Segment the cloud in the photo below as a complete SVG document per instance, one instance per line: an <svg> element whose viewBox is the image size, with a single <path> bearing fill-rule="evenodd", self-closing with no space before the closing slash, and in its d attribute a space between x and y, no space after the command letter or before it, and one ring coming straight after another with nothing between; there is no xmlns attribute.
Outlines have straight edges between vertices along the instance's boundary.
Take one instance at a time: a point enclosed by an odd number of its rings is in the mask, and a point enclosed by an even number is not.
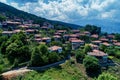
<svg viewBox="0 0 120 80"><path fill-rule="evenodd" d="M120 10L118 6L120 5L119 0L12 0L9 4L12 6L16 7L18 9L23 10L27 12L32 13L45 18L53 20L57 20L66 22L70 22L74 23L78 22L82 20L90 20L97 19L99 20L104 19L104 20L106 19L118 21L120 18L118 13L120 13ZM7 3L6 0L0 0L1 1L5 3ZM24 2L23 4L19 4L18 2Z"/></svg>
<svg viewBox="0 0 120 80"><path fill-rule="evenodd" d="M7 3L7 0L0 0L0 2Z"/></svg>
<svg viewBox="0 0 120 80"><path fill-rule="evenodd" d="M22 3L33 2L38 2L38 0L7 0L10 2L15 2Z"/></svg>

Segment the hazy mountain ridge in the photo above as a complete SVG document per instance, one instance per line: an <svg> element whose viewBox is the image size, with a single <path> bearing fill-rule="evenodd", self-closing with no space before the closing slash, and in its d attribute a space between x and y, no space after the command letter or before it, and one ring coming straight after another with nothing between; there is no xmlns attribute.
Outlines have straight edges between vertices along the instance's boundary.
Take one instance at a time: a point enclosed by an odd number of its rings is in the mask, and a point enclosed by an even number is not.
<svg viewBox="0 0 120 80"><path fill-rule="evenodd" d="M63 22L50 20L40 17L37 16L23 11L19 10L18 10L15 8L0 2L0 14L4 14L8 17L13 18L15 17L20 18L26 20L32 20L36 23L40 23L39 24L43 22L49 22L54 25L57 25L55 24L60 25L64 25L65 27L78 28L83 27L78 25L67 23L65 23Z"/></svg>
<svg viewBox="0 0 120 80"><path fill-rule="evenodd" d="M14 16L25 19L26 21L26 19L29 20L34 20L35 23L39 23L39 24L43 22L49 22L54 25L64 25L66 27L70 27L74 29L79 28L86 25L87 24L91 24L101 27L101 28L103 32L114 33L120 33L120 26L119 28L120 22L119 21L101 20L103 19L99 20L80 20L78 23L77 21L75 22L76 24L67 23L53 20L50 20L40 17L37 16L23 11L18 10L15 8L0 2L0 14L4 14L4 13L8 16L12 18L14 18ZM79 25L76 25L77 24Z"/></svg>
<svg viewBox="0 0 120 80"><path fill-rule="evenodd" d="M98 20L97 19L95 20L91 19L93 20L83 20L79 21L80 23L79 24L83 26L87 25L85 24L90 24L95 25L99 27L101 27L102 31L102 32L115 33L120 33L120 26L119 28L120 22L119 21L105 20L106 19L102 20L104 19Z"/></svg>

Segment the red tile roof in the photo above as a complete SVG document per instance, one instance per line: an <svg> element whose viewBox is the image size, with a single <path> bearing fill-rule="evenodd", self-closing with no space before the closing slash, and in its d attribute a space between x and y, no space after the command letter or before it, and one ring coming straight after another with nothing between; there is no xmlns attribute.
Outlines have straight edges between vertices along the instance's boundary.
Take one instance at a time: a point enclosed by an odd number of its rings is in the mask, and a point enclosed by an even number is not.
<svg viewBox="0 0 120 80"><path fill-rule="evenodd" d="M67 31L65 30L59 30L56 32L61 33L63 33Z"/></svg>
<svg viewBox="0 0 120 80"><path fill-rule="evenodd" d="M15 30L12 32L18 33L22 31L22 32L26 32L19 29L16 30Z"/></svg>
<svg viewBox="0 0 120 80"><path fill-rule="evenodd" d="M92 47L97 47L98 49L98 45L90 44L88 44Z"/></svg>
<svg viewBox="0 0 120 80"><path fill-rule="evenodd" d="M91 41L94 43L101 43L101 41L97 40L95 41Z"/></svg>
<svg viewBox="0 0 120 80"><path fill-rule="evenodd" d="M98 57L103 56L107 56L107 54L101 51L97 50L93 50L93 52L88 52L88 55L95 56L100 56Z"/></svg>
<svg viewBox="0 0 120 80"><path fill-rule="evenodd" d="M44 29L48 29L48 27L47 26L43 26L40 28Z"/></svg>
<svg viewBox="0 0 120 80"><path fill-rule="evenodd" d="M74 40L79 40L76 38L69 38L69 41Z"/></svg>
<svg viewBox="0 0 120 80"><path fill-rule="evenodd" d="M73 40L70 41L72 42L77 43L81 42L79 43L84 43L84 41L77 39Z"/></svg>
<svg viewBox="0 0 120 80"><path fill-rule="evenodd" d="M79 36L85 36L87 34L81 33L80 32Z"/></svg>
<svg viewBox="0 0 120 80"><path fill-rule="evenodd" d="M62 34L57 32L55 33L53 34L55 35L60 35Z"/></svg>
<svg viewBox="0 0 120 80"><path fill-rule="evenodd" d="M7 24L11 24L20 25L22 23L18 22L7 21Z"/></svg>
<svg viewBox="0 0 120 80"><path fill-rule="evenodd" d="M34 32L36 30L32 29L28 29L28 30L25 31L27 32Z"/></svg>
<svg viewBox="0 0 120 80"><path fill-rule="evenodd" d="M100 37L96 34L91 35L92 38L96 38Z"/></svg>
<svg viewBox="0 0 120 80"><path fill-rule="evenodd" d="M35 41L42 41L42 39L40 38L36 38Z"/></svg>
<svg viewBox="0 0 120 80"><path fill-rule="evenodd" d="M61 38L61 36L57 35L52 36L55 38Z"/></svg>
<svg viewBox="0 0 120 80"><path fill-rule="evenodd" d="M39 34L35 34L35 37L41 37L41 35Z"/></svg>
<svg viewBox="0 0 120 80"><path fill-rule="evenodd" d="M34 24L23 24L26 26L32 26Z"/></svg>
<svg viewBox="0 0 120 80"><path fill-rule="evenodd" d="M29 28L29 26L25 25L19 25L19 27L24 28Z"/></svg>
<svg viewBox="0 0 120 80"><path fill-rule="evenodd" d="M106 42L103 42L105 43L101 43L106 46L110 46L112 45Z"/></svg>
<svg viewBox="0 0 120 80"><path fill-rule="evenodd" d="M49 47L49 50L55 51L62 48L63 47L55 46L51 46L53 47Z"/></svg>
<svg viewBox="0 0 120 80"><path fill-rule="evenodd" d="M3 31L2 34L13 34L15 32L11 31Z"/></svg>
<svg viewBox="0 0 120 80"><path fill-rule="evenodd" d="M84 34L90 34L90 32L89 31L85 31Z"/></svg>
<svg viewBox="0 0 120 80"><path fill-rule="evenodd" d="M49 37L46 37L42 38L42 40L48 40L52 38Z"/></svg>
<svg viewBox="0 0 120 80"><path fill-rule="evenodd" d="M115 46L120 46L120 42L116 42L118 43L114 43Z"/></svg>
<svg viewBox="0 0 120 80"><path fill-rule="evenodd" d="M75 34L71 34L69 35L72 39L73 38L79 37L79 35Z"/></svg>
<svg viewBox="0 0 120 80"><path fill-rule="evenodd" d="M107 35L108 38L114 38L116 36L112 35Z"/></svg>
<svg viewBox="0 0 120 80"><path fill-rule="evenodd" d="M109 40L105 38L102 38L99 40L108 42Z"/></svg>
<svg viewBox="0 0 120 80"><path fill-rule="evenodd" d="M65 34L65 35L62 36L64 37L69 37L70 35L69 34Z"/></svg>
<svg viewBox="0 0 120 80"><path fill-rule="evenodd" d="M112 40L113 43L117 43L119 41L116 40Z"/></svg>

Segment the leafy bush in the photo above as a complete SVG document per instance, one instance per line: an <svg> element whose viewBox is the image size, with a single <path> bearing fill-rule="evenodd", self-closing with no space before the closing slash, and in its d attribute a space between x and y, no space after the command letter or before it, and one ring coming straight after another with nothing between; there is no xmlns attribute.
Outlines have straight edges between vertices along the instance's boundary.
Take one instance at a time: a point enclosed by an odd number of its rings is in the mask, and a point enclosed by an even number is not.
<svg viewBox="0 0 120 80"><path fill-rule="evenodd" d="M6 17L0 14L0 22L6 20Z"/></svg>
<svg viewBox="0 0 120 80"><path fill-rule="evenodd" d="M116 58L120 59L120 51L117 51L115 55Z"/></svg>
<svg viewBox="0 0 120 80"><path fill-rule="evenodd" d="M97 58L90 56L86 56L83 61L83 63L87 71L94 72L96 72L100 70L100 66Z"/></svg>
<svg viewBox="0 0 120 80"><path fill-rule="evenodd" d="M100 75L99 76L96 80L119 80L117 78L112 75L108 73L103 73Z"/></svg>
<svg viewBox="0 0 120 80"><path fill-rule="evenodd" d="M84 52L82 51L84 50L77 50L75 56L77 61L80 62L78 61L82 62L85 56Z"/></svg>
<svg viewBox="0 0 120 80"><path fill-rule="evenodd" d="M94 25L89 25L89 24L85 26L85 30L90 32L92 34L100 34L101 32L101 28Z"/></svg>
<svg viewBox="0 0 120 80"><path fill-rule="evenodd" d="M59 54L55 52L51 52L51 54L50 52L48 56L49 60L49 63L53 63L59 61L60 59L59 55L57 55Z"/></svg>
<svg viewBox="0 0 120 80"><path fill-rule="evenodd" d="M87 52L91 52L92 51L92 47L91 46L87 44L88 45L85 45L84 49L84 53L87 54Z"/></svg>
<svg viewBox="0 0 120 80"><path fill-rule="evenodd" d="M38 47L37 47L33 50L30 63L30 66L39 66L43 65L43 60L41 54L41 53Z"/></svg>
<svg viewBox="0 0 120 80"><path fill-rule="evenodd" d="M3 68L4 67L0 66L0 74L2 72Z"/></svg>
<svg viewBox="0 0 120 80"><path fill-rule="evenodd" d="M116 40L120 41L120 34L116 33L118 34L115 34L115 40Z"/></svg>

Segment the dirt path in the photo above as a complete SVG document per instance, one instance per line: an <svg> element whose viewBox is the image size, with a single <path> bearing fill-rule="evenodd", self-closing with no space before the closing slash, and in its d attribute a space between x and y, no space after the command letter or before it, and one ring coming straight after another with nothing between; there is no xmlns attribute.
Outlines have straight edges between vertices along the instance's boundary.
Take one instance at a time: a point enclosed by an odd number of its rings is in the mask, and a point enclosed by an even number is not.
<svg viewBox="0 0 120 80"><path fill-rule="evenodd" d="M6 72L5 72L1 74L3 79L4 80L9 80L14 77L21 75L24 75L26 72L33 71L25 68L21 68L19 69L13 70Z"/></svg>

